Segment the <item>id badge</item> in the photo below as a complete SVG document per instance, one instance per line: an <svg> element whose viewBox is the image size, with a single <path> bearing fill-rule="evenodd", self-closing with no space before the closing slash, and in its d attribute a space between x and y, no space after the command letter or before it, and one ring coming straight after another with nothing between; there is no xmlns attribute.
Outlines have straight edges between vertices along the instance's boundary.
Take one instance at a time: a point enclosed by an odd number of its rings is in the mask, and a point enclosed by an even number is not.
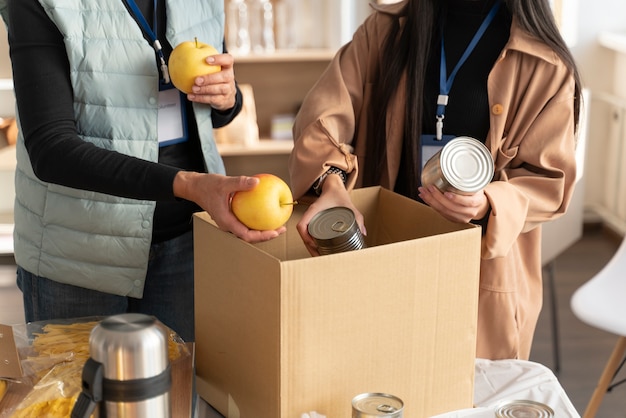
<svg viewBox="0 0 626 418"><path fill-rule="evenodd" d="M421 144L421 169L422 171L426 163L432 157L440 150L449 142L457 136L453 135L443 135L441 140L436 139L436 137L433 133L432 135L422 134L420 142Z"/></svg>
<svg viewBox="0 0 626 418"><path fill-rule="evenodd" d="M187 141L188 139L186 112L184 103L184 99L181 92L170 84L166 85L161 84L159 90L158 119L158 137L159 147L162 147Z"/></svg>

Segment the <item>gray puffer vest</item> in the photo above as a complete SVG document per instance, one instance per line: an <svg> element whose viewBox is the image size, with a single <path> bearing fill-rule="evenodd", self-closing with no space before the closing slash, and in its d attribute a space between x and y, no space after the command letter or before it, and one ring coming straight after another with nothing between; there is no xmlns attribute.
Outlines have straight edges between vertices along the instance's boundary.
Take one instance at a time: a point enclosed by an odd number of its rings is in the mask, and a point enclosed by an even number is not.
<svg viewBox="0 0 626 418"><path fill-rule="evenodd" d="M155 202L129 199L41 182L34 174L21 135L17 145L17 160L14 244L16 263L32 273L60 282L114 294L142 297L152 233ZM127 10L122 0L39 0L50 18L63 34L70 65L70 76L75 95L74 107L78 131L82 138L101 147L151 161L158 160L157 122L159 73L155 61L155 52L145 39L140 28ZM222 45L224 26L223 2L215 0L166 0L168 17L166 36L171 45L196 38L217 47ZM193 104L204 158L208 172L224 173L224 166L214 143L210 107ZM6 11L6 0L0 0L0 12Z"/></svg>

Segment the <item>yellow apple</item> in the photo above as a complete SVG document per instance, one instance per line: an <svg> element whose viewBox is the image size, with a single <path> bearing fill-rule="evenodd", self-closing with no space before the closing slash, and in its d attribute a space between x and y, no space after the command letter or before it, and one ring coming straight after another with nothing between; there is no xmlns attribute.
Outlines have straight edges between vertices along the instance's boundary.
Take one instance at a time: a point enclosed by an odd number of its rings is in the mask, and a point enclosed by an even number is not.
<svg viewBox="0 0 626 418"><path fill-rule="evenodd" d="M168 63L168 68L170 77L173 84L176 88L187 94L191 93L196 77L221 71L221 66L217 65L211 65L206 62L206 58L220 53L212 46L201 42L196 39L193 41L188 41L178 44L173 50L170 55Z"/></svg>
<svg viewBox="0 0 626 418"><path fill-rule="evenodd" d="M294 205L292 193L288 185L279 177L272 174L263 173L252 176L260 179L259 183L251 190L236 192L231 201L231 209L237 218L250 229L259 230L274 230L284 225L292 214Z"/></svg>

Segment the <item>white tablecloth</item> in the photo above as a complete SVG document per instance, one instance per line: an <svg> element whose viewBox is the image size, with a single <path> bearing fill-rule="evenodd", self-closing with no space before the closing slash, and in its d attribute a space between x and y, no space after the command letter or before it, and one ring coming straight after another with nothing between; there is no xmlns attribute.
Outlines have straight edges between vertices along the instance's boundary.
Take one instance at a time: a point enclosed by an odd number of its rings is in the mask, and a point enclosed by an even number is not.
<svg viewBox="0 0 626 418"><path fill-rule="evenodd" d="M475 369L474 401L476 408L442 414L432 418L492 418L496 416L494 410L498 404L504 401L525 400L531 400L545 404L552 408L557 418L580 418L579 414L574 407L556 377L550 369L538 363L519 360L507 360L493 361L481 359L477 359Z"/></svg>
<svg viewBox="0 0 626 418"><path fill-rule="evenodd" d="M477 359L475 363L475 375L474 400L475 408L446 413L431 418L495 418L494 409L500 402L518 400L530 400L542 403L551 407L555 413L555 418L580 418L579 414L575 409L556 377L550 369L538 363L518 360L502 360L496 361ZM201 418L224 418L201 399L198 405L196 417ZM324 411L316 411L322 414Z"/></svg>

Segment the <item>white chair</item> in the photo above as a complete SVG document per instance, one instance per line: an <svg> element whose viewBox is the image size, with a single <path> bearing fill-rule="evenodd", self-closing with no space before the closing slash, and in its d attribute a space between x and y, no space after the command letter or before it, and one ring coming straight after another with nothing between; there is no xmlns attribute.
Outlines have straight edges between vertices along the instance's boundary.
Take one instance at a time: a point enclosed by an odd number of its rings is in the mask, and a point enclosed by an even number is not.
<svg viewBox="0 0 626 418"><path fill-rule="evenodd" d="M584 413L583 418L591 418L595 416L604 396L613 380L622 360L626 353L626 304L624 300L626 293L626 238L624 238L619 248L609 262L597 274L576 290L571 299L571 307L573 312L580 320L593 327L618 335L618 340L600 378Z"/></svg>

